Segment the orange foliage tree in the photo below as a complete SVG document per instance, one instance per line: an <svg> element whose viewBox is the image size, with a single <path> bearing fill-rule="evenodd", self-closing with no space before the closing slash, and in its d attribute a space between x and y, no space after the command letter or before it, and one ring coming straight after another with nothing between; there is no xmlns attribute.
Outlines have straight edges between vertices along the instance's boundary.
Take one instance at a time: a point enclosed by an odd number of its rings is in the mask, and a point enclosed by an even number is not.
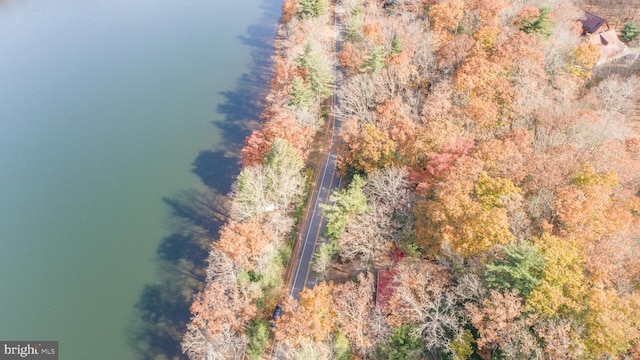
<svg viewBox="0 0 640 360"><path fill-rule="evenodd" d="M253 268L257 260L274 240L275 236L269 224L256 217L243 222L236 222L231 220L224 226L220 232L220 237L218 242L214 243L213 247L219 252L224 254L238 266L247 269Z"/></svg>

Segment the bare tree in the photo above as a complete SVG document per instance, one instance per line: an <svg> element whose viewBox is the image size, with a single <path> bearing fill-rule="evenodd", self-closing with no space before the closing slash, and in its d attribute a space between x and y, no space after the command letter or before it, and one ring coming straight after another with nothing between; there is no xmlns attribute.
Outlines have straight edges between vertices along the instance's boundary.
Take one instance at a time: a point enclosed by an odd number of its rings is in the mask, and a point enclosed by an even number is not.
<svg viewBox="0 0 640 360"><path fill-rule="evenodd" d="M541 340L546 358L553 359L577 359L584 358L586 351L584 344L579 339L578 333L581 329L570 319L564 318L550 319L539 320L533 327L536 334Z"/></svg>
<svg viewBox="0 0 640 360"><path fill-rule="evenodd" d="M623 78L617 75L613 75L602 80L594 89L594 91L600 100L602 105L602 108L607 111L618 112L625 114L630 110L634 104L634 98L636 98L639 86L637 78L634 76Z"/></svg>
<svg viewBox="0 0 640 360"><path fill-rule="evenodd" d="M313 258L312 269L319 279L323 280L331 266L334 253L332 249L330 244L324 243L319 245L314 254Z"/></svg>
<svg viewBox="0 0 640 360"><path fill-rule="evenodd" d="M482 285L482 281L478 276L474 274L468 273L469 274L464 274L458 278L457 284L453 289L453 291L460 302L478 302L485 297L487 292L486 288Z"/></svg>
<svg viewBox="0 0 640 360"><path fill-rule="evenodd" d="M570 51L579 44L580 38L576 36L575 32L568 23L557 23L554 29L554 33L544 45L543 51L545 55L543 65L545 69L548 73L558 73L567 66Z"/></svg>
<svg viewBox="0 0 640 360"><path fill-rule="evenodd" d="M237 271L232 261L226 256L215 249L212 249L207 260L208 264L206 271L206 280L208 284L214 281L222 285L227 288L230 288L235 285L236 281Z"/></svg>
<svg viewBox="0 0 640 360"><path fill-rule="evenodd" d="M274 207L267 195L268 187L268 180L265 174L264 167L260 165L244 168L239 175L237 181L233 184L230 196L234 199L231 206L230 217L237 221L241 221L252 216L266 212L267 209Z"/></svg>
<svg viewBox="0 0 640 360"><path fill-rule="evenodd" d="M390 233L390 219L388 214L382 206L370 205L370 210L361 215L349 222L343 234L339 237L338 241L340 249L340 257L348 261L358 258L367 263L374 261L384 248L383 246L387 237Z"/></svg>
<svg viewBox="0 0 640 360"><path fill-rule="evenodd" d="M366 352L372 347L373 343L368 330L369 326L368 319L374 307L374 278L372 273L360 273L358 276L358 282L351 281L341 284L335 286L334 292L335 310L337 321L341 328L341 330L350 340L353 347L360 353Z"/></svg>
<svg viewBox="0 0 640 360"><path fill-rule="evenodd" d="M360 121L369 122L374 122L374 116L372 112L375 108L375 90L373 82L370 76L362 74L348 78L339 89L339 106L337 110L338 115L345 117L355 115Z"/></svg>
<svg viewBox="0 0 640 360"><path fill-rule="evenodd" d="M314 342L309 340L303 344L299 347L292 348L294 347L289 348L285 351L286 353L287 359L296 360L329 360L333 358L332 345L330 342Z"/></svg>
<svg viewBox="0 0 640 360"><path fill-rule="evenodd" d="M183 352L191 359L196 360L222 360L229 359L240 360L245 358L245 353L248 342L246 336L232 331L229 327L225 327L217 334L211 337L207 337L201 329L189 323L188 329L181 344Z"/></svg>
<svg viewBox="0 0 640 360"><path fill-rule="evenodd" d="M622 114L615 112L608 112L604 111L598 113L595 123L591 121L580 121L569 129L569 140L579 149L584 152L593 152L603 143L607 141L623 141L632 133L631 128L626 122L625 118Z"/></svg>
<svg viewBox="0 0 640 360"><path fill-rule="evenodd" d="M464 324L455 294L445 289L442 276L435 273L435 268L422 264L402 264L398 270L398 274L395 281L398 285L389 303L391 314L389 318L391 325L399 325L405 323L414 323L417 335L422 336L428 349L434 353L450 353L449 342L453 336L461 331Z"/></svg>
<svg viewBox="0 0 640 360"><path fill-rule="evenodd" d="M377 202L388 205L391 209L408 208L410 196L409 186L409 182L407 181L408 171L402 167L390 167L374 171L368 175L367 182L364 191L370 201Z"/></svg>

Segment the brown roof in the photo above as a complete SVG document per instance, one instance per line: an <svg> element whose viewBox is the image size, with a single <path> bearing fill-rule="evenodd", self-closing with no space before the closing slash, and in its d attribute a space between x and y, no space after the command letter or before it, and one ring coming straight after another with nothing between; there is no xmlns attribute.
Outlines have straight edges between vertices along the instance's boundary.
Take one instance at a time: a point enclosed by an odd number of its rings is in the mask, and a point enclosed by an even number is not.
<svg viewBox="0 0 640 360"><path fill-rule="evenodd" d="M592 35L588 42L591 44L599 47L601 52L601 57L600 62L606 60L610 57L617 54L625 49L626 45L619 40L615 31L616 30L611 30L601 33Z"/></svg>
<svg viewBox="0 0 640 360"><path fill-rule="evenodd" d="M582 20L582 28L585 33L594 33L598 31L606 22L606 20L592 13L586 12L585 15L585 19Z"/></svg>

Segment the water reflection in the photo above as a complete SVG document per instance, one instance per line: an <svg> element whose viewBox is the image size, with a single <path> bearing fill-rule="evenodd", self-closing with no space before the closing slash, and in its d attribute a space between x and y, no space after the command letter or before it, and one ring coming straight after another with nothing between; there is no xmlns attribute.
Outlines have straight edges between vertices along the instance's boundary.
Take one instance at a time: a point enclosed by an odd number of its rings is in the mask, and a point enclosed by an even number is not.
<svg viewBox="0 0 640 360"><path fill-rule="evenodd" d="M260 23L249 27L245 35L240 36L239 40L251 49L251 71L238 78L233 89L222 93L224 101L216 107L220 117L211 122L221 130L224 144L214 149L201 151L193 163L193 171L209 189L204 192L189 190L164 199L171 211L170 223L171 235L163 239L157 251L160 282L146 285L136 306L134 320L127 334L130 344L140 359L185 359L179 345L190 317L189 309L193 294L201 290L204 284L204 273L209 246L217 238L219 228L226 219L227 200L225 196L230 190L233 179L240 169L239 154L245 138L250 132L250 126L258 119L263 108L263 102L272 74L271 63L272 45L276 30L276 22L280 15L281 1L266 0L262 7L263 15Z"/></svg>

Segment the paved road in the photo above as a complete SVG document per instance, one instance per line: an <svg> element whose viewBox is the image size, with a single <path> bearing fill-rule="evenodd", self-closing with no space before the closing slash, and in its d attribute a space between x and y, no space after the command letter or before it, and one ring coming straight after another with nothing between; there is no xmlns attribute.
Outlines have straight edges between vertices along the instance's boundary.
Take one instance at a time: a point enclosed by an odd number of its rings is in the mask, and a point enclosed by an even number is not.
<svg viewBox="0 0 640 360"><path fill-rule="evenodd" d="M317 278L311 269L312 265L313 255L317 247L322 241L322 231L326 223L326 219L319 205L328 203L331 192L339 187L341 182L341 177L336 173L338 135L340 128L340 120L335 114L335 109L338 103L336 83L334 82L331 117L333 120L333 130L331 134L329 152L321 174L318 178L317 184L314 184L318 190L312 199L313 205L307 226L303 237L302 252L295 270L290 293L295 299L299 299L298 295L305 287L312 288L317 283ZM334 16L334 26L336 33L334 45L335 49L334 54L337 54L340 46L340 31L337 22L337 17ZM339 68L336 62L334 70L334 77L337 79Z"/></svg>

